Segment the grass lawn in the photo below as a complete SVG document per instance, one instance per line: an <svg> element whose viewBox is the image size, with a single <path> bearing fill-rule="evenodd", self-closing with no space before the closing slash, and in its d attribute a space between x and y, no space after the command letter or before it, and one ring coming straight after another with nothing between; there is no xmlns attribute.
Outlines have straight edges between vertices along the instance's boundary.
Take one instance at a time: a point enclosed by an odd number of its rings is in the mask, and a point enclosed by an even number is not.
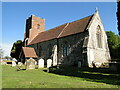
<svg viewBox="0 0 120 90"><path fill-rule="evenodd" d="M87 71L89 72L82 71L81 75L85 76L83 77L79 75L77 76L70 75L72 76L68 75L64 74L64 75L57 74L44 72L44 71L39 69L31 70L26 70L28 71L24 70L18 71L17 72L16 67L12 67L8 65L3 65L2 68L2 88L118 88L119 86L120 80L116 81L117 79L115 81L114 83L114 81L112 75L110 80L106 78L106 79L102 77L103 79L103 81L99 80L101 79L96 79L95 81L95 76L96 78L100 78L97 76L99 73L100 75L102 74L97 72L97 74L94 72L91 72ZM120 78L120 75L119 74L115 74L115 77L117 78L119 76ZM108 74L104 74L104 76L108 77L110 75ZM113 84L111 83L106 83L109 82L113 82ZM93 75L91 76L89 78L89 75ZM94 78L92 78L93 76Z"/></svg>

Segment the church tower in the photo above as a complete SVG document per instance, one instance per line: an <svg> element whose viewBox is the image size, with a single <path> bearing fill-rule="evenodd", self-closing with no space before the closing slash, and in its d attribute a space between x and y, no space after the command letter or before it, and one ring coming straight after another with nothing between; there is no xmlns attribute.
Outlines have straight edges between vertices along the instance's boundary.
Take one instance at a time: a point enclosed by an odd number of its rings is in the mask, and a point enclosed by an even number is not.
<svg viewBox="0 0 120 90"><path fill-rule="evenodd" d="M43 19L39 17L37 17L33 15L30 16L32 17L29 17L26 21L26 32L24 34L24 46L28 45L39 33L44 31L45 25L45 19Z"/></svg>

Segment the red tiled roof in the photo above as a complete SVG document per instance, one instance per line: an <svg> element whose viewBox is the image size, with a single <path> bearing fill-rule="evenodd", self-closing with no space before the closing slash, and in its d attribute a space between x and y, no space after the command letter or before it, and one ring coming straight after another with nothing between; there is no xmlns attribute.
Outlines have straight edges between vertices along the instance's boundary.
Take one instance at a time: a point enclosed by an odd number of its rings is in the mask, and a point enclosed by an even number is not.
<svg viewBox="0 0 120 90"><path fill-rule="evenodd" d="M37 35L32 41L29 45L32 44L45 41L53 39L58 37L58 36L66 25L67 24L63 24L63 25L57 27L49 30L47 31L42 32Z"/></svg>
<svg viewBox="0 0 120 90"><path fill-rule="evenodd" d="M93 15L86 17L82 19L69 23L64 24L55 28L51 29L50 30L39 33L29 44L30 45L40 42L41 42L53 39L58 38L64 37L67 36L74 34L81 33L79 32L84 32L84 31L89 23L91 19L93 16Z"/></svg>
<svg viewBox="0 0 120 90"><path fill-rule="evenodd" d="M84 31L86 28L88 24L91 19L92 16L91 16L84 18L70 23L68 25L63 31L61 35L60 34L59 38L70 35L82 32L84 32Z"/></svg>
<svg viewBox="0 0 120 90"><path fill-rule="evenodd" d="M28 47L22 47L24 55L26 56L24 57L28 57L37 58L36 52L35 52L34 48Z"/></svg>

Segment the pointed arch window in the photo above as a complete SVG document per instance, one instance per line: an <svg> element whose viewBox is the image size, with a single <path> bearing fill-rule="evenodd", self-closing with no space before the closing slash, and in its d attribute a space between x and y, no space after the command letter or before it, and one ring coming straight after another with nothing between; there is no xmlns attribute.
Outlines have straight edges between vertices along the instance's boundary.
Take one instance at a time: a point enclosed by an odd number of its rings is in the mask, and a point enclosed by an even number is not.
<svg viewBox="0 0 120 90"><path fill-rule="evenodd" d="M65 43L65 45L63 45L63 56L67 56L71 53L71 49L70 45L67 44L69 43Z"/></svg>
<svg viewBox="0 0 120 90"><path fill-rule="evenodd" d="M97 46L98 48L102 48L102 35L101 28L98 24L96 34L97 42Z"/></svg>
<svg viewBox="0 0 120 90"><path fill-rule="evenodd" d="M67 47L66 44L63 48L63 56L67 56L68 52L67 54L68 49L67 51Z"/></svg>

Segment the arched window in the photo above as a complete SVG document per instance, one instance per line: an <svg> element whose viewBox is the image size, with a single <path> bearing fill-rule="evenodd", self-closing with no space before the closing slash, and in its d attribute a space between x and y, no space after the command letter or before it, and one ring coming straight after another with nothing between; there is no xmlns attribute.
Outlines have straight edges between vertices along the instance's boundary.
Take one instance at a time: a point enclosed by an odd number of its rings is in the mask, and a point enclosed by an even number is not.
<svg viewBox="0 0 120 90"><path fill-rule="evenodd" d="M65 43L65 45L63 45L63 56L67 56L71 53L71 49L70 45L67 44L69 43Z"/></svg>
<svg viewBox="0 0 120 90"><path fill-rule="evenodd" d="M63 56L67 56L67 46L65 46L67 45L63 46Z"/></svg>
<svg viewBox="0 0 120 90"><path fill-rule="evenodd" d="M40 25L38 23L37 25L37 29L40 29Z"/></svg>
<svg viewBox="0 0 120 90"><path fill-rule="evenodd" d="M98 48L102 48L102 34L100 26L98 24L96 34L97 42L97 46Z"/></svg>

